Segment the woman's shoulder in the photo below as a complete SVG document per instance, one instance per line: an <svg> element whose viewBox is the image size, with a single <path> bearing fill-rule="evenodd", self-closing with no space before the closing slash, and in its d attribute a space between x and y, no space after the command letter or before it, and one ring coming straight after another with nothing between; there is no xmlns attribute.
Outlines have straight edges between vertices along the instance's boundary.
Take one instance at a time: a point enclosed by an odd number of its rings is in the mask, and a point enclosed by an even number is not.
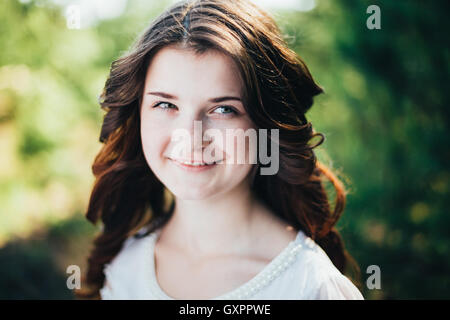
<svg viewBox="0 0 450 320"><path fill-rule="evenodd" d="M140 259L148 258L143 251L145 251L146 245L154 234L153 232L148 232L146 228L141 228L138 232L133 235L128 237L124 242L120 250L109 263L105 263L103 270L105 277L104 285L100 290L100 292L102 299L128 299L129 297L139 293L139 292L130 292L130 283L139 283L139 278L145 270L141 270L143 263L139 263Z"/></svg>
<svg viewBox="0 0 450 320"><path fill-rule="evenodd" d="M299 229L298 234L296 241L298 245L301 249L299 253L299 261L303 264L307 265L314 269L319 269L323 271L325 269L329 269L329 271L334 271L335 267L329 257L323 249L310 237L303 231Z"/></svg>
<svg viewBox="0 0 450 320"><path fill-rule="evenodd" d="M119 268L124 264L128 264L136 262L135 259L144 257L139 253L144 245L154 236L155 232L150 232L147 227L143 227L134 234L130 236L124 241L120 250L116 255L109 263L105 264L105 269L111 269L113 266Z"/></svg>
<svg viewBox="0 0 450 320"><path fill-rule="evenodd" d="M294 268L299 276L299 281L301 285L301 290L305 299L364 299L357 287L343 274L337 268L333 263L327 254L313 239L306 235L303 231L299 231L298 244L300 248L298 256L296 260L296 267Z"/></svg>
<svg viewBox="0 0 450 320"><path fill-rule="evenodd" d="M154 232L149 232L147 228L143 227L137 232L126 239L123 243L121 248L118 253L114 256L112 260L104 265L104 269L105 277L110 279L110 281L117 278L123 278L124 275L133 275L128 271L136 268L139 264L140 259L145 259L146 257L145 253L143 254L148 243L154 235Z"/></svg>

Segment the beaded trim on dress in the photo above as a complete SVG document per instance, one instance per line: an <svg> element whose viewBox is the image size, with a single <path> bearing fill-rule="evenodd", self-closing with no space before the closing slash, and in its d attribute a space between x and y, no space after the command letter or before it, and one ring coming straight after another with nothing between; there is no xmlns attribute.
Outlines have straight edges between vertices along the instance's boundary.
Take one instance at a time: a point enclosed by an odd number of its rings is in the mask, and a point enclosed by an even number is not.
<svg viewBox="0 0 450 320"><path fill-rule="evenodd" d="M294 262L297 255L302 247L302 240L306 239L304 233L300 230L297 234L296 239L292 241L256 275L239 287L209 300L226 300L230 299L234 300L247 299L260 291L278 277ZM160 230L158 230L148 236L149 245L150 259L146 259L148 264L146 270L150 270L150 284L151 294L156 296L160 299L165 300L175 300L175 298L171 297L164 292L157 282L154 262L154 246Z"/></svg>

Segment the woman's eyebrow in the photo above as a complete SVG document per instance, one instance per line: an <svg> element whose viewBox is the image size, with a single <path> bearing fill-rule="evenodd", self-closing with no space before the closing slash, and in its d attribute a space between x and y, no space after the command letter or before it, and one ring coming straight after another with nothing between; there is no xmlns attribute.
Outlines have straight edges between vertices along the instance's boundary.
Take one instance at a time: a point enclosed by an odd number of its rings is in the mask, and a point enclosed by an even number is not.
<svg viewBox="0 0 450 320"><path fill-rule="evenodd" d="M222 97L211 98L208 100L209 102L218 103L225 101L233 100L240 101L242 102L241 98L234 96L220 96ZM174 95L162 92L147 92L147 94L158 96L168 99L177 100L179 98Z"/></svg>

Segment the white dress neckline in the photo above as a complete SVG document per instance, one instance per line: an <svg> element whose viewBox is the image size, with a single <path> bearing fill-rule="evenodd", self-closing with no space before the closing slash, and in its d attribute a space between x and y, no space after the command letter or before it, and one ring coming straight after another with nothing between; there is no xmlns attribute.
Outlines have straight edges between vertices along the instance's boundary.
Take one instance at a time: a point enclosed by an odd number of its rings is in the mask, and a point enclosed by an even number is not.
<svg viewBox="0 0 450 320"><path fill-rule="evenodd" d="M208 299L209 300L247 299L261 290L275 279L293 263L302 246L302 240L304 240L306 236L302 230L298 230L295 240L290 241L288 245L276 256L259 272L253 277L238 287L216 297ZM160 234L161 229L158 229L149 235L144 249L149 253L150 257L149 259L145 259L146 263L145 270L149 270L147 274L148 276L149 287L152 294L156 295L159 299L166 300L177 300L177 299L168 295L160 286L156 277L155 260L155 251L154 253L155 244Z"/></svg>

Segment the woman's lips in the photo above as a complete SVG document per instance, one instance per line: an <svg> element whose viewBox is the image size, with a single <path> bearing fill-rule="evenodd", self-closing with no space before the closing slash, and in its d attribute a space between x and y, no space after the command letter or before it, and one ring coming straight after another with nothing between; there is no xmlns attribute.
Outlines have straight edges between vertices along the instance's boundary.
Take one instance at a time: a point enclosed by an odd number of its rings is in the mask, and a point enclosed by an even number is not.
<svg viewBox="0 0 450 320"><path fill-rule="evenodd" d="M214 162L213 164L206 164L196 165L184 163L185 161L182 162L174 159L168 158L171 161L176 165L181 168L187 171L194 172L198 172L208 170L213 168L217 166L217 163L220 163L221 161Z"/></svg>

